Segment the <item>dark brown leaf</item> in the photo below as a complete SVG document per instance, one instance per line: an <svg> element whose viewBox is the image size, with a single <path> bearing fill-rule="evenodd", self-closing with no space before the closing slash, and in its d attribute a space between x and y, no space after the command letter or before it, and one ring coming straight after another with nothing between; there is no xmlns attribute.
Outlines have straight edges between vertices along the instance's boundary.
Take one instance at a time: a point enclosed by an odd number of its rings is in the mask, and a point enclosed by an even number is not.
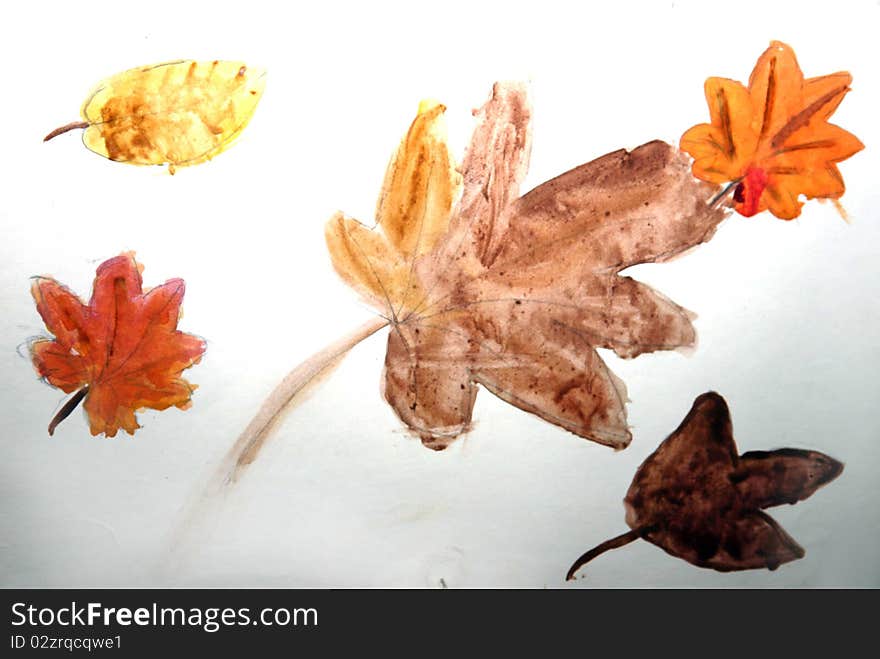
<svg viewBox="0 0 880 659"><path fill-rule="evenodd" d="M805 552L778 524L761 509L805 499L841 473L843 464L819 452L786 448L773 451L754 451L738 456L727 403L718 393L710 392L699 396L684 421L639 468L625 498L626 520L632 531L607 542L582 556L569 571L569 580L587 562L603 551L642 538L695 565L725 571L759 568L776 569L779 565L803 557Z"/></svg>

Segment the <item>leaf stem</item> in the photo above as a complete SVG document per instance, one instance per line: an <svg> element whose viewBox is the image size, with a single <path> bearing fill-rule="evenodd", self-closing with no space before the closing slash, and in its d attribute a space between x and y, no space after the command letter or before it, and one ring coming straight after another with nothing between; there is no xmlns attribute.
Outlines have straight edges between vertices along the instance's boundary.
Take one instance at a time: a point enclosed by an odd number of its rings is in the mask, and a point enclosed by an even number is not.
<svg viewBox="0 0 880 659"><path fill-rule="evenodd" d="M237 479L242 469L254 461L276 422L282 414L306 387L338 363L353 347L389 324L385 318L374 318L360 327L330 344L294 368L269 395L256 415L241 434L228 453L221 466L221 485L225 485Z"/></svg>
<svg viewBox="0 0 880 659"><path fill-rule="evenodd" d="M89 122L83 122L72 122L58 128L57 128L44 137L43 141L45 142L50 140L57 136L75 129L84 129L89 127Z"/></svg>
<svg viewBox="0 0 880 659"><path fill-rule="evenodd" d="M71 414L85 397L89 390L88 384L74 394L65 404L52 419L48 427L48 435L53 436L56 427Z"/></svg>
<svg viewBox="0 0 880 659"><path fill-rule="evenodd" d="M710 200L708 206L713 207L720 203L724 198L728 196L732 189L741 182L742 179L737 179L729 183L718 193Z"/></svg>
<svg viewBox="0 0 880 659"><path fill-rule="evenodd" d="M648 533L652 529L645 527L635 529L606 541L586 552L573 563L566 576L567 581L573 580L577 571L581 569L585 564L607 551L621 547L641 538Z"/></svg>

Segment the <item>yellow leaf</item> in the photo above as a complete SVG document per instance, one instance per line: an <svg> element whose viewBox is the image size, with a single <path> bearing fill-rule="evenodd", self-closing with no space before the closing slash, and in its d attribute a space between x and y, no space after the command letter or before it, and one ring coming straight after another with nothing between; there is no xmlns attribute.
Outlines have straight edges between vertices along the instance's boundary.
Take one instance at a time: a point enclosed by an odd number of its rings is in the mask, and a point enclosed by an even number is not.
<svg viewBox="0 0 880 659"><path fill-rule="evenodd" d="M240 62L221 61L203 62L184 60L137 68L120 73L98 84L81 108L82 121L69 124L49 134L47 140L71 129L84 128L83 143L92 151L112 160L142 165L169 165L172 174L175 167L197 164L208 160L227 148L247 125L262 95L265 84L265 72L250 68Z"/></svg>
<svg viewBox="0 0 880 659"><path fill-rule="evenodd" d="M446 107L433 101L421 101L417 116L392 159L387 171L376 214L378 222L394 248L407 256L419 256L430 251L436 242L447 231L450 214L458 189L460 178L455 169L448 151L443 115Z"/></svg>
<svg viewBox="0 0 880 659"><path fill-rule="evenodd" d="M407 286L418 286L414 278L410 282L410 266L406 259L391 246L383 233L368 228L356 220L337 213L325 225L325 238L336 271L349 285L367 298L374 307L387 310L390 316L392 310L403 298ZM420 297L414 294L413 298Z"/></svg>
<svg viewBox="0 0 880 659"><path fill-rule="evenodd" d="M447 230L451 213L458 196L461 180L449 153L443 116L446 107L434 101L422 101L417 115L389 163L376 211L378 226L372 230L357 221L338 214L329 220L325 229L325 236L334 267L342 278L354 288L368 297L373 305L386 310L389 317L399 316L408 303L413 304L420 300L420 283L413 267L414 259L430 252Z"/></svg>

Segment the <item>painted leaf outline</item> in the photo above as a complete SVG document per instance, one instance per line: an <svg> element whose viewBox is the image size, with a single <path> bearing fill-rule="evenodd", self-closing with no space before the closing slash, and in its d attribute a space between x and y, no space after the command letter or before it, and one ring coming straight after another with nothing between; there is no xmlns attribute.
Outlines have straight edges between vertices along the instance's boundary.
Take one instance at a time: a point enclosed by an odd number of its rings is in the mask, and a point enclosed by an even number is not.
<svg viewBox="0 0 880 659"><path fill-rule="evenodd" d="M83 143L88 149L113 161L142 165L170 165L169 172L174 173L175 167L198 164L209 160L229 147L249 123L265 89L265 71L236 61L199 62L190 60L177 60L123 71L97 84L82 105L81 120L52 131L45 141L71 129L84 128Z"/></svg>
<svg viewBox="0 0 880 659"><path fill-rule="evenodd" d="M431 213L403 214L406 235L433 236L408 254L391 248L393 234L401 229L387 226L381 213L374 231L340 213L327 222L326 237L333 265L340 276L382 312L390 323L382 394L402 421L431 449L443 449L469 427L479 384L513 405L592 441L623 449L632 440L626 421L624 383L610 371L595 349L608 348L625 357L694 345L695 335L690 313L648 286L618 273L631 265L666 260L710 238L727 212L706 203L718 189L691 176L688 159L670 145L654 141L629 152L621 150L575 168L519 197L519 188L529 168L531 110L525 85L497 82L487 102L476 114L476 126L461 168L461 195L443 220L449 190L455 187L443 130L426 131L418 149L407 140L423 118L419 114L388 170L411 172L398 182L408 192L408 203L419 207L419 196L444 199ZM394 196L387 179L380 200ZM419 153L416 168L405 159Z"/></svg>
<svg viewBox="0 0 880 659"><path fill-rule="evenodd" d="M694 565L722 572L764 568L774 570L783 564L804 557L805 550L763 509L803 501L843 472L843 464L819 451L784 448L771 451L757 450L738 455L729 409L724 398L714 391L698 396L682 423L639 467L624 500L627 524L632 530L587 552L574 563L568 573L568 580L585 564L603 552L641 538Z"/></svg>
<svg viewBox="0 0 880 659"><path fill-rule="evenodd" d="M863 149L864 145L852 134L828 121L850 89L852 78L847 71L805 79L791 47L775 40L758 60L746 87L738 81L712 76L705 82L705 96L710 109L711 123L694 126L682 135L680 146L694 158L693 172L698 178L720 184L730 182L735 183L735 210L746 217L767 210L779 218L789 220L799 216L803 205L801 194L808 199L838 199L845 193L845 183L836 164Z"/></svg>
<svg viewBox="0 0 880 659"><path fill-rule="evenodd" d="M176 330L185 289L184 280L173 279L149 290L143 290L140 267L131 252L106 260L97 269L91 298L87 304L56 280L46 277L35 277L31 290L39 313L54 339L39 339L30 344L34 367L45 381L67 393L80 392L73 406L83 398L91 434L112 437L121 429L132 435L138 427L135 411L142 408L162 410L172 406L184 409L189 407L194 386L180 376L183 371L199 361L206 348L204 339Z"/></svg>

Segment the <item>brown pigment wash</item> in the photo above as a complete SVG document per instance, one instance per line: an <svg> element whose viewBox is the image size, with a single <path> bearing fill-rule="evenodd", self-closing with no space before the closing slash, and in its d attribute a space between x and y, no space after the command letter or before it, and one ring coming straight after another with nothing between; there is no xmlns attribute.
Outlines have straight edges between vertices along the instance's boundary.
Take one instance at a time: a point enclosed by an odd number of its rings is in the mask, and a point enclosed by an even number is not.
<svg viewBox="0 0 880 659"><path fill-rule="evenodd" d="M760 509L785 504L793 504L809 497L821 486L835 479L843 471L843 464L826 455L815 451L785 448L773 451L750 451L738 457L728 406L720 394L709 392L698 397L683 422L639 468L625 498L626 520L632 531L607 541L584 554L572 566L566 578L571 579L582 566L603 552L642 538L695 565L724 572L760 568L775 569L780 565L803 557L806 553L776 522Z"/></svg>
<svg viewBox="0 0 880 659"><path fill-rule="evenodd" d="M327 246L336 272L379 312L379 318L304 362L277 386L227 456L219 481L228 484L256 455L285 409L297 402L299 389L312 379L301 375L323 371L365 337L390 324L382 394L402 420L430 449L443 449L470 427L474 402L480 384L510 403L585 438L620 449L632 439L626 424L626 386L604 365L595 348L607 347L626 359L648 352L692 346L696 340L690 313L647 286L618 273L637 263L665 261L710 238L729 210L717 206L719 187L692 178L688 159L668 143L652 142L629 152L621 150L569 171L520 197L519 187L527 173L531 142L531 110L525 84L497 83L476 117L475 129L463 162L457 168L448 150L443 119L446 107L426 101L391 158L377 204L375 229L337 212L325 226Z"/></svg>
<svg viewBox="0 0 880 659"><path fill-rule="evenodd" d="M580 166L519 197L519 184L527 176L531 113L524 85L498 83L477 117L477 126L461 169L461 198L441 223L432 215L430 228L435 235L438 224L448 225L431 249L388 257L382 242L390 242L392 232L380 216L377 231L338 215L327 224L328 246L338 273L382 311L391 324L386 353L383 395L404 423L433 450L445 448L469 426L479 384L513 405L593 441L623 449L632 440L626 423L624 384L606 367L595 348L610 348L625 359L654 351L692 346L696 340L689 313L656 291L618 272L635 264L663 261L709 239L728 212L708 203L719 188L693 179L689 162L676 148L662 142L651 142L628 152L623 149ZM448 164L440 158L420 157L411 178L404 177L395 183L412 194L413 180L423 182ZM425 220L413 214L407 229L412 235L422 235ZM429 200L434 189L421 183L414 187ZM380 200L401 193L384 189ZM435 186L445 193L450 183Z"/></svg>

